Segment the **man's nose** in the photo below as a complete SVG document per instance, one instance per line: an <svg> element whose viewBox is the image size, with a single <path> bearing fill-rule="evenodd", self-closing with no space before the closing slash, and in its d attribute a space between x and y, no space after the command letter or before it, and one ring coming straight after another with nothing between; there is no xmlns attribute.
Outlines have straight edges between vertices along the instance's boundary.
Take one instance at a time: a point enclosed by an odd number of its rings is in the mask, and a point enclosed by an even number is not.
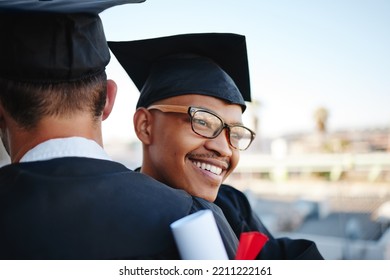
<svg viewBox="0 0 390 280"><path fill-rule="evenodd" d="M215 151L217 153L221 156L228 156L228 157L232 156L232 148L229 142L228 135L226 128L215 138L211 139L207 139L206 144L205 142L205 147L209 150Z"/></svg>

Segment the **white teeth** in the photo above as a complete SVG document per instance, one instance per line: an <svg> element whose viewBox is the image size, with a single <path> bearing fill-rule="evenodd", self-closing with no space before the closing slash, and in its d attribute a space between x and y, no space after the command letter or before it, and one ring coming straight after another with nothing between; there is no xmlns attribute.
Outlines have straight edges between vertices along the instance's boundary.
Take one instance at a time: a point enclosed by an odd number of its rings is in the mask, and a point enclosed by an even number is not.
<svg viewBox="0 0 390 280"><path fill-rule="evenodd" d="M210 171L213 173L218 174L220 174L222 171L222 169L215 166L212 166Z"/></svg>
<svg viewBox="0 0 390 280"><path fill-rule="evenodd" d="M202 169L205 170L209 171L214 174L219 175L222 173L222 168L209 164L197 162L193 162L197 167Z"/></svg>

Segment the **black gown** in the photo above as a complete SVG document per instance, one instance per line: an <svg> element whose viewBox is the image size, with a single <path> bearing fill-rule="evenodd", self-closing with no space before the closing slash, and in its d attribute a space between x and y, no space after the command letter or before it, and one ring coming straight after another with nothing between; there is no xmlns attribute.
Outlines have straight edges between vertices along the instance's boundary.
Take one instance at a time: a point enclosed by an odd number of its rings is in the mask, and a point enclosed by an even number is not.
<svg viewBox="0 0 390 280"><path fill-rule="evenodd" d="M221 185L217 198L214 203L220 207L236 235L239 239L241 232L259 231L268 236L269 239L256 259L273 260L283 260L287 259L294 260L321 260L323 258L316 245L313 241L302 239L278 238L274 238L258 217L253 211L245 194L231 186L227 185Z"/></svg>
<svg viewBox="0 0 390 280"><path fill-rule="evenodd" d="M0 168L0 259L39 259L43 260L60 259L180 259L169 225L176 220L201 209L209 208L216 212L212 204L191 197L186 192L168 187L147 176L130 170L118 163L111 161L77 157L70 157L41 161L12 164ZM236 237L223 217L217 220L230 259L234 257L237 243Z"/></svg>

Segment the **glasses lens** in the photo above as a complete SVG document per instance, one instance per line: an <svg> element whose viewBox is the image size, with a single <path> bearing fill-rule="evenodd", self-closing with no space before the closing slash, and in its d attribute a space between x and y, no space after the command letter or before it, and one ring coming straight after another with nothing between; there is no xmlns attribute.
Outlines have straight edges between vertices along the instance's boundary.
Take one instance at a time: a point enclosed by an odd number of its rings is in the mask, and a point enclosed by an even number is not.
<svg viewBox="0 0 390 280"><path fill-rule="evenodd" d="M240 126L231 126L230 129L230 144L235 148L240 149L238 150L243 150L247 149L250 145L253 139L253 135L251 131L248 129L244 127Z"/></svg>
<svg viewBox="0 0 390 280"><path fill-rule="evenodd" d="M223 124L221 120L216 116L208 112L204 111L196 111L192 116L192 127L195 132L200 135L209 138L213 138L215 137L220 133L223 128Z"/></svg>
<svg viewBox="0 0 390 280"><path fill-rule="evenodd" d="M190 112L192 123L192 128L195 133L204 137L209 138L214 138L218 136L224 128L225 126L222 120L217 116L209 112L190 107ZM254 136L251 130L245 127L238 125L234 126L228 126L229 136L230 145L235 148L241 150L246 150L250 145L253 140Z"/></svg>

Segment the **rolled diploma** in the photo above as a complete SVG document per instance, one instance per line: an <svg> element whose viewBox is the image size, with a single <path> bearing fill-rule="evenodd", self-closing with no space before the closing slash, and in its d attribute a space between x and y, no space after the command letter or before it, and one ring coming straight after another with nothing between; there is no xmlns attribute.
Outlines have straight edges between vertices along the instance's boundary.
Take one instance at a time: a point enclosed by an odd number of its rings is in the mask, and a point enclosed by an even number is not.
<svg viewBox="0 0 390 280"><path fill-rule="evenodd" d="M208 210L201 210L178 220L171 224L171 228L182 259L187 260L228 260L228 257L214 217L212 211L207 209Z"/></svg>

